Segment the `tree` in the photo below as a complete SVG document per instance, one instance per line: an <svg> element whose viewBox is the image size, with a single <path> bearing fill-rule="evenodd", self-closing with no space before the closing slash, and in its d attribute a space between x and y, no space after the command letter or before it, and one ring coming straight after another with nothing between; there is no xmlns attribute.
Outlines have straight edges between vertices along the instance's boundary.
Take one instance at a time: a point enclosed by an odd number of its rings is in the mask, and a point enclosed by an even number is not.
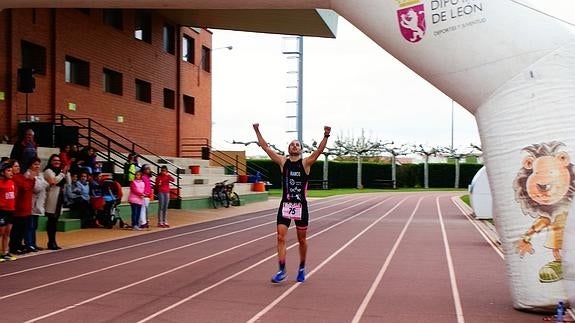
<svg viewBox="0 0 575 323"><path fill-rule="evenodd" d="M421 155L424 156L424 186L425 188L429 188L429 157L431 156L435 156L439 150L435 147L431 148L427 147L425 147L421 144L417 146L414 146L412 150L413 152Z"/></svg>
<svg viewBox="0 0 575 323"><path fill-rule="evenodd" d="M442 147L437 150L442 155L446 157L454 159L455 169L455 177L454 188L459 188L460 176L460 160L465 157L475 155L475 153L477 146L472 145L466 148L462 148Z"/></svg>
<svg viewBox="0 0 575 323"><path fill-rule="evenodd" d="M362 179L362 156L373 156L380 152L382 148L382 143L376 140L366 139L364 135L364 130L362 129L361 137L357 138L349 137L344 138L339 136L334 143L336 149L340 150L342 155L346 155L350 154L356 157L357 161L357 188L359 189L363 188Z"/></svg>
<svg viewBox="0 0 575 323"><path fill-rule="evenodd" d="M399 146L393 146L389 147L386 143L382 146L382 150L390 154L391 154L391 162L392 174L393 188L395 189L397 188L396 173L396 157L398 156L405 155L412 150L410 148L407 144L403 144ZM391 142L390 144L392 145L395 143Z"/></svg>
<svg viewBox="0 0 575 323"><path fill-rule="evenodd" d="M323 175L322 180L323 178L322 189L329 189L328 181L329 177L328 176L328 171L329 169L328 164L329 160L329 156L340 156L343 154L342 150L338 148L334 148L326 147L322 154L324 156L323 171ZM302 151L305 153L310 153L317 149L317 141L314 140L311 146L304 143L303 146L304 150Z"/></svg>
<svg viewBox="0 0 575 323"><path fill-rule="evenodd" d="M247 146L251 144L256 144L259 146L258 142L256 141L241 142L239 141L234 140L233 139L232 144L242 144L245 146ZM283 151L273 144L268 143L268 146L274 150L276 152L281 155L285 155L285 151Z"/></svg>

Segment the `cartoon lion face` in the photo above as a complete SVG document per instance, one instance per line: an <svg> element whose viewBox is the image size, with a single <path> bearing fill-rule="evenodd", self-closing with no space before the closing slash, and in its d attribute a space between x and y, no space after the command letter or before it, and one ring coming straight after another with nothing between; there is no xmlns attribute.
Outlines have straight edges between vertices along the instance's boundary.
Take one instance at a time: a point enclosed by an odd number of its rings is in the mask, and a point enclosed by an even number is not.
<svg viewBox="0 0 575 323"><path fill-rule="evenodd" d="M514 182L515 196L516 201L520 203L524 213L533 217L540 216L544 216L551 217L553 213L569 208L575 186L575 176L568 152L559 149L564 144L554 141L549 143L536 144L523 148L523 151L527 153L522 162L522 168L518 173Z"/></svg>

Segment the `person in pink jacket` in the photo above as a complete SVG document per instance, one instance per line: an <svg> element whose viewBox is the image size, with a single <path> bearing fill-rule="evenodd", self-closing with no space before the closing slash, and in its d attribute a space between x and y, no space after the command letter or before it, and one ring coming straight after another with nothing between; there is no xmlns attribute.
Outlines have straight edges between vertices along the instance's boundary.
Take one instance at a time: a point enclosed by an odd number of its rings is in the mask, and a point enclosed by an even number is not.
<svg viewBox="0 0 575 323"><path fill-rule="evenodd" d="M148 208L150 203L150 200L153 195L151 180L152 173L150 165L144 164L141 168L142 176L142 180L145 184L143 201L139 220L139 224L141 228L149 228L148 212Z"/></svg>
<svg viewBox="0 0 575 323"><path fill-rule="evenodd" d="M131 206L131 222L133 230L141 230L139 223L139 219L141 211L142 205L145 201L143 199L145 195L145 184L142 179L142 175L141 171L137 171L134 179L130 184L130 192L128 197L128 201Z"/></svg>

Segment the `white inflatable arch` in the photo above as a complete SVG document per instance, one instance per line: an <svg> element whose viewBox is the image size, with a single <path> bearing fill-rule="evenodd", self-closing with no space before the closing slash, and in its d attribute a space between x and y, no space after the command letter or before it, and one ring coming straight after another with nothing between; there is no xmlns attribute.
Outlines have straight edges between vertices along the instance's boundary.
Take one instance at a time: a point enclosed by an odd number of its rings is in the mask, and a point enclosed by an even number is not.
<svg viewBox="0 0 575 323"><path fill-rule="evenodd" d="M568 216L575 187L575 177L571 160L575 156L575 34L559 21L529 8L525 0L248 0L1 0L0 8L45 7L95 7L179 9L331 9L353 24L384 49L476 116L492 192L494 217L504 249L515 309L548 310L561 300L575 301L575 217Z"/></svg>

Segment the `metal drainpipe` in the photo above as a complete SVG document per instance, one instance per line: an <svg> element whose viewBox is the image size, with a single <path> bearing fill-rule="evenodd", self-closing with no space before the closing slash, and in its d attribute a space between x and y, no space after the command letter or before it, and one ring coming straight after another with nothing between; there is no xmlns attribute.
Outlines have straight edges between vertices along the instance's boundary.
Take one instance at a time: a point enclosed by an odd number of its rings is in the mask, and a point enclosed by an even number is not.
<svg viewBox="0 0 575 323"><path fill-rule="evenodd" d="M57 90L56 75L56 67L57 61L56 59L57 55L56 51L57 49L56 44L57 30L56 25L56 21L57 9L50 9L50 34L51 44L50 42L51 50L51 81L50 88L51 96L50 101L52 113L52 117L55 122L57 112L56 95Z"/></svg>
<svg viewBox="0 0 575 323"><path fill-rule="evenodd" d="M6 41L7 55L6 67L8 72L6 76L7 92L5 93L5 97L8 117L6 119L7 132L9 137L12 137L13 129L13 118L15 114L14 111L15 108L13 104L14 100L13 101L14 91L12 77L14 69L13 68L13 57L12 53L13 31L13 9L5 9L6 13L6 27L7 37Z"/></svg>
<svg viewBox="0 0 575 323"><path fill-rule="evenodd" d="M182 56L182 38L184 33L182 31L182 26L178 24L178 34L176 42L176 81L176 120L176 146L177 156L181 157L182 153L181 144L181 137L182 139L181 130L182 127L181 122L182 107L181 104L182 99L181 80L181 76L182 62L180 61Z"/></svg>

